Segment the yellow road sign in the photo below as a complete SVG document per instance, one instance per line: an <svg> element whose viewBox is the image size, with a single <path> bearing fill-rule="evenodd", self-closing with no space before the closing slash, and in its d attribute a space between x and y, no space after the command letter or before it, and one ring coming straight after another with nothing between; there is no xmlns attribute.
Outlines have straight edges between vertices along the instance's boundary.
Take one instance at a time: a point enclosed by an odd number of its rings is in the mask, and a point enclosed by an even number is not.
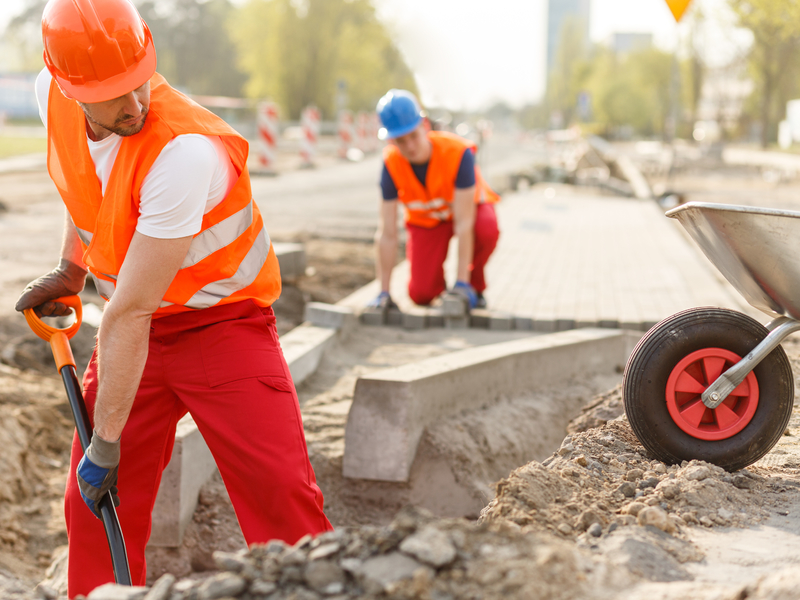
<svg viewBox="0 0 800 600"><path fill-rule="evenodd" d="M686 10L691 1L692 0L665 0L670 9L676 21L679 22Z"/></svg>

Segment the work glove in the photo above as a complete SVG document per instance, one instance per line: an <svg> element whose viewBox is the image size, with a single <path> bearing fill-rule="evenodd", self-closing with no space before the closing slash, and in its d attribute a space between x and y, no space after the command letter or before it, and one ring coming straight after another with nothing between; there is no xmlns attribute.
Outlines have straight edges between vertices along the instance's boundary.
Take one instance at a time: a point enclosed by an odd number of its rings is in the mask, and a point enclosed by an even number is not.
<svg viewBox="0 0 800 600"><path fill-rule="evenodd" d="M451 291L451 293L462 296L468 304L469 310L476 308L478 301L478 297L476 292L473 287L469 283L462 281L457 281Z"/></svg>
<svg viewBox="0 0 800 600"><path fill-rule="evenodd" d="M77 468L77 479L81 495L86 504L99 519L100 517L99 503L108 491L112 491L114 506L120 506L116 488L118 468L120 457L120 441L108 442L99 437L96 432L93 432L91 442Z"/></svg>
<svg viewBox="0 0 800 600"><path fill-rule="evenodd" d="M42 316L64 316L70 314L71 309L63 303L51 302L57 298L78 294L84 287L87 270L81 266L62 258L59 263L58 267L49 273L29 283L20 296L14 309L21 312L29 308L34 308L37 315Z"/></svg>
<svg viewBox="0 0 800 600"><path fill-rule="evenodd" d="M375 308L388 309L397 308L396 303L392 299L388 291L382 291L379 295L366 305L370 308Z"/></svg>

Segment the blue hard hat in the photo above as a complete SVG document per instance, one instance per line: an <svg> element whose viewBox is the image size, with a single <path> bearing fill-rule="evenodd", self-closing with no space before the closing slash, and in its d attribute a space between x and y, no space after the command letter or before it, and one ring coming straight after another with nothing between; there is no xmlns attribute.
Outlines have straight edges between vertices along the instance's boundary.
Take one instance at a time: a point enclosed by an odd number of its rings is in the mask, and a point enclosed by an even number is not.
<svg viewBox="0 0 800 600"><path fill-rule="evenodd" d="M410 133L420 124L423 115L419 104L415 96L409 91L397 89L390 89L378 102L376 110L383 126L378 133L379 139L392 139Z"/></svg>

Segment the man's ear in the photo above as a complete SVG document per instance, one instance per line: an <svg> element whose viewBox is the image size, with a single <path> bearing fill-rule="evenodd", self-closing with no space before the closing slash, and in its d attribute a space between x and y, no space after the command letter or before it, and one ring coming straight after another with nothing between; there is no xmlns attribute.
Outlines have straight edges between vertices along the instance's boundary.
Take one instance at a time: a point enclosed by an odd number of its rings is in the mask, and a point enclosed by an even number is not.
<svg viewBox="0 0 800 600"><path fill-rule="evenodd" d="M433 128L429 118L426 116L424 117L423 118L423 126L426 132L430 132Z"/></svg>

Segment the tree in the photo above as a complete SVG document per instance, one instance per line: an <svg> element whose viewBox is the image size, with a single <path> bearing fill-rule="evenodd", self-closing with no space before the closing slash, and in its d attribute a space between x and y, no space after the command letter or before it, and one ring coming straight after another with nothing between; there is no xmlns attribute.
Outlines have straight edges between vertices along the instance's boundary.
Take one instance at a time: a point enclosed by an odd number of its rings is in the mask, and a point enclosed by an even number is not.
<svg viewBox="0 0 800 600"><path fill-rule="evenodd" d="M41 33L41 19L46 0L27 0L25 6L21 12L11 19L4 34L6 44L16 50L18 58L15 70L23 72L33 72L41 70L44 65L42 59L43 47Z"/></svg>
<svg viewBox="0 0 800 600"><path fill-rule="evenodd" d="M152 32L158 56L158 70L171 84L192 94L207 95L240 96L247 77L237 67L236 48L229 36L226 24L235 11L229 0L139 0L137 4L140 13Z"/></svg>
<svg viewBox="0 0 800 600"><path fill-rule="evenodd" d="M372 110L380 97L386 90L395 87L416 91L413 76L382 24L377 20L371 0L250 0L231 21L231 33L239 51L239 66L250 76L244 91L251 98L271 98L278 102L291 118L297 118L303 107L314 103L326 116L333 116L337 109L336 94L339 87L347 89L348 107L355 110Z"/></svg>
<svg viewBox="0 0 800 600"><path fill-rule="evenodd" d="M235 9L228 0L135 0L138 10L152 32L158 56L158 69L173 85L194 94L240 96L246 78L237 68L236 49L229 37L226 25ZM10 22L6 36L12 40L15 46L23 49L23 63L20 69L29 71L42 69L41 19L46 0L27 0L25 9Z"/></svg>
<svg viewBox="0 0 800 600"><path fill-rule="evenodd" d="M798 76L800 72L800 65L796 59L796 54L800 48L800 0L730 0L730 5L738 17L739 25L750 30L753 35L753 44L748 58L752 75L756 85L754 93L759 110L759 119L761 126L761 143L764 148L776 137L776 125L780 111L787 101L798 93Z"/></svg>

